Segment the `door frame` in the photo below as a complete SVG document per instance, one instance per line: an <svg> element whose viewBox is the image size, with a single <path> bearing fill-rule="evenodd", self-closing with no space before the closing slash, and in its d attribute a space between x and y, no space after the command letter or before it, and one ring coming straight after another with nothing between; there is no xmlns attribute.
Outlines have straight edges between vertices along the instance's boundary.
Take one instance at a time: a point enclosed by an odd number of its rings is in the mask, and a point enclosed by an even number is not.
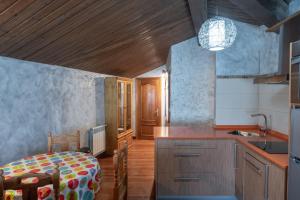
<svg viewBox="0 0 300 200"><path fill-rule="evenodd" d="M135 122L136 120L136 124L135 128L136 132L136 137L139 139L152 139L150 138L146 138L142 136L141 135L140 131L141 125L141 88L141 82L143 79L150 80L159 80L159 84L160 88L159 92L160 96L160 118L158 126L161 126L162 117L161 112L162 97L161 84L161 77L146 77L144 78L136 78L135 90L136 92L135 99L136 117Z"/></svg>

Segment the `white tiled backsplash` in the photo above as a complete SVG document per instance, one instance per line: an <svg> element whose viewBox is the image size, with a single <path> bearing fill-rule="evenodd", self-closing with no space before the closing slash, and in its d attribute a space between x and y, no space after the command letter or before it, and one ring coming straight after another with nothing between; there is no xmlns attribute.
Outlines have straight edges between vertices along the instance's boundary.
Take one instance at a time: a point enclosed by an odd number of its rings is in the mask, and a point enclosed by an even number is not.
<svg viewBox="0 0 300 200"><path fill-rule="evenodd" d="M264 85L259 85L259 93L258 91L259 100L258 104L259 112L262 113L266 114L268 118L269 126L270 127L274 130L284 133L288 133L289 131L289 112L290 114L289 107L289 92L288 85L270 85L262 84ZM260 120L259 123L261 125L264 123Z"/></svg>
<svg viewBox="0 0 300 200"><path fill-rule="evenodd" d="M257 85L253 84L253 79L241 79L237 78L231 79L226 79L218 78L216 84L216 110L215 123L218 125L253 125L258 124L262 125L263 120L256 118L252 118L250 115L254 113L263 113L267 115L269 122L269 127L280 132L288 133L289 121L288 91L288 85L262 85L264 84Z"/></svg>
<svg viewBox="0 0 300 200"><path fill-rule="evenodd" d="M216 112L215 123L218 125L242 125L249 124L253 125L257 124L257 120L249 116L253 113L256 113L258 110L258 86L253 84L253 79L219 79L218 77L216 84Z"/></svg>

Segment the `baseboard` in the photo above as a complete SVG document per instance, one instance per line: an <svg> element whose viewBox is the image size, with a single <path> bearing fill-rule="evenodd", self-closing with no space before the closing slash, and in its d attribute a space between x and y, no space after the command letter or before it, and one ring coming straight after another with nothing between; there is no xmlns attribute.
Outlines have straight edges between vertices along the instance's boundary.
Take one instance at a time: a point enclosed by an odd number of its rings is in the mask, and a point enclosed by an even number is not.
<svg viewBox="0 0 300 200"><path fill-rule="evenodd" d="M234 196L161 196L156 199L158 200L236 200L238 199Z"/></svg>

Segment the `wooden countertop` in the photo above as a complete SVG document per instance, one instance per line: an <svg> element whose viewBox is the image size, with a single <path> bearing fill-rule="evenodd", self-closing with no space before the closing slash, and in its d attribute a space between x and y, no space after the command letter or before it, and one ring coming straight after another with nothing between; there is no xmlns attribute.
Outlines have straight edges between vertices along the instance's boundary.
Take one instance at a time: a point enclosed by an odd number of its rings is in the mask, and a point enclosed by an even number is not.
<svg viewBox="0 0 300 200"><path fill-rule="evenodd" d="M288 154L270 154L249 143L249 141L285 141L281 139L272 135L268 135L265 137L245 137L227 134L228 130L218 130L212 127L206 126L199 126L195 127L154 127L154 138L157 139L230 139L235 140L242 144L251 150L258 154L272 163L283 169L288 169ZM253 130L253 129L249 131L255 132L259 132L259 130ZM236 129L241 130L240 127Z"/></svg>

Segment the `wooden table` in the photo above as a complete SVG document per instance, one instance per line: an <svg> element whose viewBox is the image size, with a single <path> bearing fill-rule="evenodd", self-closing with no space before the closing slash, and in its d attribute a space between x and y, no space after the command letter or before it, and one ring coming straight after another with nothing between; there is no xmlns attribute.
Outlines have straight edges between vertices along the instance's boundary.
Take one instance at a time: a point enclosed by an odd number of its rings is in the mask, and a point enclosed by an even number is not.
<svg viewBox="0 0 300 200"><path fill-rule="evenodd" d="M4 174L5 180L15 176L19 176L25 173L52 173L54 168L55 164L59 164L60 174L60 199L80 199L87 200L94 199L95 193L99 191L102 173L100 166L96 158L88 154L77 152L62 152L58 153L41 154L19 160L5 165L0 168L4 170ZM38 199L53 200L53 192L52 185L38 188ZM5 195L5 199L18 199L22 196L22 191L16 191L8 190Z"/></svg>

